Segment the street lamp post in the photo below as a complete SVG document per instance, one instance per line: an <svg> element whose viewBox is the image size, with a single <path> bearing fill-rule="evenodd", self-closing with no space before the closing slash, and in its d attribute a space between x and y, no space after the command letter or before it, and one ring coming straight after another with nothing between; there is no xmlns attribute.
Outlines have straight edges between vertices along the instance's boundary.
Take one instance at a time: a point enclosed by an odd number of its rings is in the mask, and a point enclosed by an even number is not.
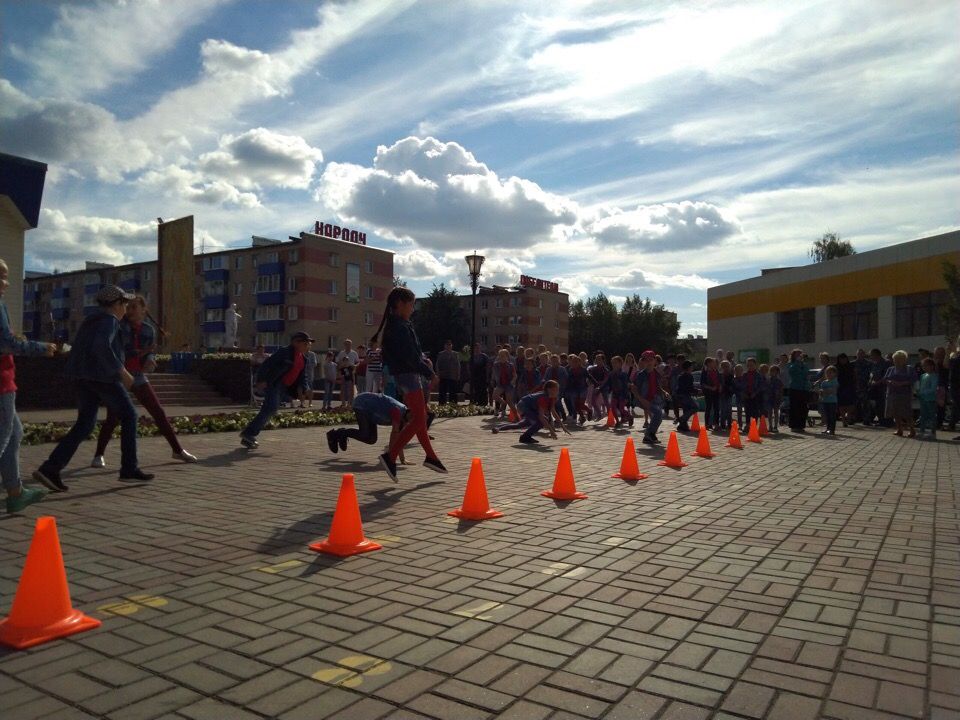
<svg viewBox="0 0 960 720"><path fill-rule="evenodd" d="M471 282L472 296L471 329L471 342L470 351L472 354L476 341L476 296L479 284L479 277L481 273L481 268L485 258L475 253L465 257Z"/></svg>

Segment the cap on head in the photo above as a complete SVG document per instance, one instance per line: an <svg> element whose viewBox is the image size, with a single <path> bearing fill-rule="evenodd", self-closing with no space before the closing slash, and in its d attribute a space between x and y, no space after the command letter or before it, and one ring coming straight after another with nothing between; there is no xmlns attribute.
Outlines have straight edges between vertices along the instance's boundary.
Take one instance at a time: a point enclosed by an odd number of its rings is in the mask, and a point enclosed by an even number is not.
<svg viewBox="0 0 960 720"><path fill-rule="evenodd" d="M295 333L291 337L291 343L297 341L314 342L314 339L304 332L300 331Z"/></svg>
<svg viewBox="0 0 960 720"><path fill-rule="evenodd" d="M95 297L96 301L99 305L111 305L120 300L130 301L136 298L135 294L128 293L119 287L114 285L106 285L99 290Z"/></svg>

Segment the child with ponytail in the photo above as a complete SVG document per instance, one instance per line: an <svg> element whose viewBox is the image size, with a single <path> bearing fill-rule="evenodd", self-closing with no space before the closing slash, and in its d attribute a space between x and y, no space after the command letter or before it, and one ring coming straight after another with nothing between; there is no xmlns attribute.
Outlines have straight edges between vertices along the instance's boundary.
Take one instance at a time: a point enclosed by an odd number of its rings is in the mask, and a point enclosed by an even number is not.
<svg viewBox="0 0 960 720"><path fill-rule="evenodd" d="M415 294L407 288L397 287L390 292L380 326L371 341L377 341L382 332L382 356L384 365L396 384L403 403L408 408L408 422L392 441L387 451L380 456L380 463L393 481L397 481L396 460L404 446L416 435L427 456L424 465L437 472L446 473L446 469L433 450L428 433L428 416L422 377L428 378L428 382L436 376L433 370L424 360L419 341L410 319L414 309Z"/></svg>

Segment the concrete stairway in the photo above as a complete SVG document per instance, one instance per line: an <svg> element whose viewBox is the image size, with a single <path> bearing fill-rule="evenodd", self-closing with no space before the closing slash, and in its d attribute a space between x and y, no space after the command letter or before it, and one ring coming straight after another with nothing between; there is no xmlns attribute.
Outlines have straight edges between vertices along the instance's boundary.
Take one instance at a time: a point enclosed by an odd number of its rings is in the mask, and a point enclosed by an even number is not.
<svg viewBox="0 0 960 720"><path fill-rule="evenodd" d="M161 373L152 373L148 377L162 406L217 406L233 403L230 399L220 394L209 385L195 375L187 374Z"/></svg>

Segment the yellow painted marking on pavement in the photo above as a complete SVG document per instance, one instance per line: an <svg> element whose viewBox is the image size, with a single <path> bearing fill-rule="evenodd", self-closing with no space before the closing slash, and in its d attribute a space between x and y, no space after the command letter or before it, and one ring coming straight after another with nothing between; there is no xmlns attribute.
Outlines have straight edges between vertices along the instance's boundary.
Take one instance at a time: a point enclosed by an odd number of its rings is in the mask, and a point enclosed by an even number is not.
<svg viewBox="0 0 960 720"><path fill-rule="evenodd" d="M163 597L146 595L130 595L123 601L106 604L97 608L100 612L117 615L131 615L145 608L158 608L167 605L169 601Z"/></svg>
<svg viewBox="0 0 960 720"><path fill-rule="evenodd" d="M337 663L347 667L331 667L322 669L314 673L312 677L317 680L329 684L353 688L359 686L366 676L374 676L388 673L392 668L392 664L380 658L362 655L346 656Z"/></svg>
<svg viewBox="0 0 960 720"><path fill-rule="evenodd" d="M286 570L294 568L303 565L303 561L294 559L293 559L270 566L255 568L260 571L272 574L277 574Z"/></svg>
<svg viewBox="0 0 960 720"><path fill-rule="evenodd" d="M464 607L453 611L453 614L465 617L483 620L491 620L493 616L486 614L491 611L503 607L503 604L493 601L488 601L472 607Z"/></svg>
<svg viewBox="0 0 960 720"><path fill-rule="evenodd" d="M542 574L553 575L558 575L570 568L574 566L570 564L561 562L557 562L552 564L547 568L545 568L540 571Z"/></svg>

